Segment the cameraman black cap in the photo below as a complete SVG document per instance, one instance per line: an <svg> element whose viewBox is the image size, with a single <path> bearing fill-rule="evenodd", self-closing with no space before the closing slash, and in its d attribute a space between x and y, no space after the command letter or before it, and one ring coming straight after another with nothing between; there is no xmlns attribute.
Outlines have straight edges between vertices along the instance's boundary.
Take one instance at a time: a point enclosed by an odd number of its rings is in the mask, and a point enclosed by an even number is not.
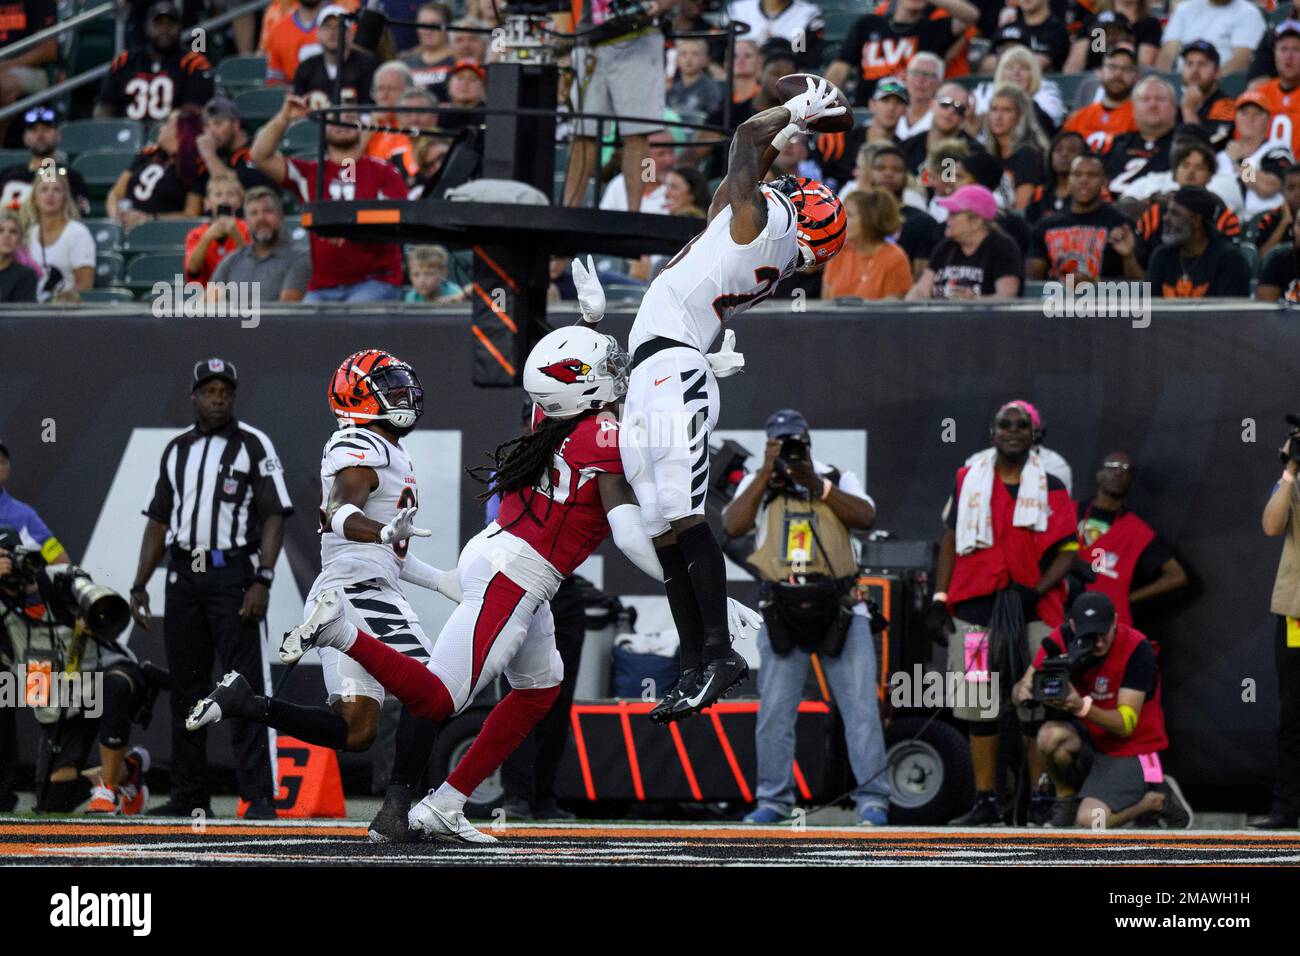
<svg viewBox="0 0 1300 956"><path fill-rule="evenodd" d="M1068 617L1071 628L1076 638L1088 636L1102 637L1109 633L1115 622L1116 613L1112 600L1102 592L1085 592L1073 601Z"/></svg>
<svg viewBox="0 0 1300 956"><path fill-rule="evenodd" d="M765 425L767 437L771 439L777 439L797 436L807 438L809 430L806 420L801 413L793 409L783 409L771 414Z"/></svg>

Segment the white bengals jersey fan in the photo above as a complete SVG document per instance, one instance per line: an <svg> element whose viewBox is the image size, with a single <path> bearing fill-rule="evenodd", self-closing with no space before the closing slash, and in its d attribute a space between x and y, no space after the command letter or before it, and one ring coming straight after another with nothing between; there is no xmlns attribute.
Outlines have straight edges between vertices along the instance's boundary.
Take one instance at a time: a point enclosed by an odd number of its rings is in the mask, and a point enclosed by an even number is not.
<svg viewBox="0 0 1300 956"><path fill-rule="evenodd" d="M767 224L758 237L749 244L739 245L731 239L732 209L726 205L700 235L687 244L662 270L645 294L629 337L629 349L633 354L642 343L655 336L673 339L706 352L722 328L722 323L772 295L781 279L793 272L797 263L798 216L792 202L784 195L766 186L761 188L767 203Z"/></svg>
<svg viewBox="0 0 1300 956"><path fill-rule="evenodd" d="M334 433L325 445L321 466L321 571L309 595L309 601L322 590L367 580L382 580L395 590L399 588L400 563L407 553L408 541L388 545L351 541L338 536L330 528L324 516L335 475L346 468L361 466L375 469L380 483L370 495L361 509L365 516L382 524L391 523L400 508L418 506L418 487L410 458L400 443L391 443L373 429L346 427Z"/></svg>

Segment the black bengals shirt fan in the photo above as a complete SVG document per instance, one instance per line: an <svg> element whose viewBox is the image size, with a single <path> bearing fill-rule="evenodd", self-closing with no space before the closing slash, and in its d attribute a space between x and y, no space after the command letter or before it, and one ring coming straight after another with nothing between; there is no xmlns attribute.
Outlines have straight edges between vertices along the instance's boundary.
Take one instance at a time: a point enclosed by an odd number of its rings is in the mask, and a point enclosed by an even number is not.
<svg viewBox="0 0 1300 956"><path fill-rule="evenodd" d="M913 23L899 23L887 16L874 13L862 16L851 25L836 58L850 65L858 79L854 103L859 106L869 106L876 82L881 78L903 74L912 57L921 52L931 52L942 58L961 39L954 34L954 23L950 17L933 18L933 8L928 7L921 19Z"/></svg>
<svg viewBox="0 0 1300 956"><path fill-rule="evenodd" d="M99 100L112 108L116 115L130 119L160 121L165 119L173 109L186 105L192 105L202 108L214 95L214 84L211 64L203 54L180 49L159 57L146 47L130 52L122 51L115 60L100 89Z"/></svg>

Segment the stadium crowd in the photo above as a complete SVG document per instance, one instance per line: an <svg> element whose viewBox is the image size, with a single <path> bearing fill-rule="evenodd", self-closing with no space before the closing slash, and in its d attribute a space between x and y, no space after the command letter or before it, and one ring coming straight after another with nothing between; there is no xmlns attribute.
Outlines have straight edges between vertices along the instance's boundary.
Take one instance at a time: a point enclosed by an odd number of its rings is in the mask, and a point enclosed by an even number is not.
<svg viewBox="0 0 1300 956"><path fill-rule="evenodd" d="M776 79L800 70L820 71L850 94L856 122L848 132L795 136L785 147L769 175L797 174L830 183L848 202L848 245L823 275L791 277L779 291L850 300L1037 296L1047 280L1146 280L1154 297L1296 299L1297 119L1300 102L1300 10L1247 0L1025 0L977 5L965 0L898 0L876 6L799 0L735 0L720 10L699 0L656 0L657 22L561 51L560 103L625 116L618 141L598 145L591 120L561 124L554 202L700 218L726 163L727 136L674 123L729 129L778 101ZM272 2L258 22L240 17L224 40L198 49L184 31L212 8L164 1L128 5L141 42L115 55L88 116L65 117L61 102L34 106L1 127L8 147L0 164L0 205L18 216L0 227L0 301L126 301L177 275L206 284L224 259L252 243L245 201L264 202L268 187L285 207L281 241L308 258L306 288L287 253L275 274L295 274L278 299L463 301L464 255L441 249L372 248L308 238L297 222L297 206L312 199L317 135L309 111L328 105L337 79L342 104L358 103L359 132L330 126L327 163L361 162L371 173L333 199L441 195L443 163L464 132L483 123L487 66L503 54L491 36L506 5L480 0L454 4L381 2L388 16L418 20L418 28L390 26L366 49L356 43L355 0ZM52 40L0 61L0 106L39 91L64 75L66 52ZM15 42L54 22L54 0L24 0L0 27L0 44ZM635 297L666 259L601 260L614 294ZM557 16L559 31L599 27L605 8L586 4L577 19ZM723 25L741 21L730 64Z"/></svg>

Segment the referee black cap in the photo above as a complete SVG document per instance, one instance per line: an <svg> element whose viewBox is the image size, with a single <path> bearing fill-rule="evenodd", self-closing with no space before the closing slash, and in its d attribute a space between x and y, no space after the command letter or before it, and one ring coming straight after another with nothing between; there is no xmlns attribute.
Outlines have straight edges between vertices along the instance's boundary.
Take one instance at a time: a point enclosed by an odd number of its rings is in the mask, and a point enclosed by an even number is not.
<svg viewBox="0 0 1300 956"><path fill-rule="evenodd" d="M234 364L220 358L212 357L195 363L193 370L193 377L192 392L211 379L218 378L228 382L234 389L238 384L237 368Z"/></svg>

